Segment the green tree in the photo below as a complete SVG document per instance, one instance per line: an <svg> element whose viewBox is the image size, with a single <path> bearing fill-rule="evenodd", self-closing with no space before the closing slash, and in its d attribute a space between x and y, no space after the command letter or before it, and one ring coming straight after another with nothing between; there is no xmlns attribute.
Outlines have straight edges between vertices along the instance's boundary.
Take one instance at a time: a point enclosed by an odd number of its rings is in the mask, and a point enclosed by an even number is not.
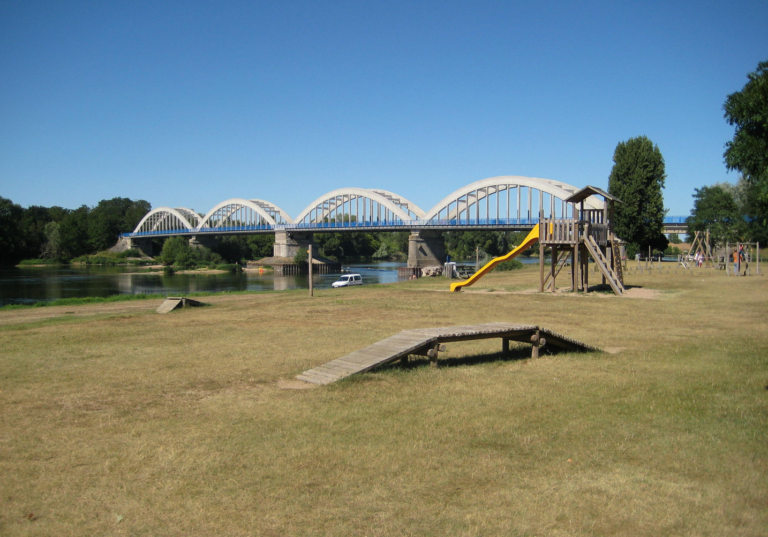
<svg viewBox="0 0 768 537"><path fill-rule="evenodd" d="M23 231L23 256L25 259L38 258L41 254L47 239L45 232L46 225L51 222L52 218L48 208L39 206L30 206L24 210L21 226Z"/></svg>
<svg viewBox="0 0 768 537"><path fill-rule="evenodd" d="M206 265L211 266L221 264L223 260L220 255L205 247L194 247L190 246L188 239L180 236L176 236L167 239L164 243L160 255L156 258L166 266L173 266L177 268L189 268L201 265Z"/></svg>
<svg viewBox="0 0 768 537"><path fill-rule="evenodd" d="M332 259L339 260L344 258L371 257L380 249L380 243L375 234L368 232L330 232L328 233L320 233L314 234L314 240L318 245L319 255ZM336 216L336 222L354 222L356 217L353 215L345 214ZM326 217L325 222L329 221Z"/></svg>
<svg viewBox="0 0 768 537"><path fill-rule="evenodd" d="M48 222L43 230L46 238L44 246L42 250L42 256L45 258L57 260L61 260L62 256L60 225L58 222Z"/></svg>
<svg viewBox="0 0 768 537"><path fill-rule="evenodd" d="M727 169L741 172L748 186L745 206L752 238L762 242L768 240L768 61L759 63L756 71L747 75L748 81L742 90L729 95L724 105L725 117L729 124L736 127L733 140L726 143L724 156Z"/></svg>
<svg viewBox="0 0 768 537"><path fill-rule="evenodd" d="M168 238L163 245L163 247L160 255L157 259L166 265L173 265L177 263L177 261L181 261L181 264L186 264L190 258L191 254L188 240L185 237L178 236Z"/></svg>
<svg viewBox="0 0 768 537"><path fill-rule="evenodd" d="M0 264L5 265L12 265L18 263L23 257L24 249L23 238L22 221L24 210L22 207L5 198L0 197Z"/></svg>
<svg viewBox="0 0 768 537"><path fill-rule="evenodd" d="M274 248L274 234L260 234L247 236L240 235L234 236L222 237L216 247L216 252L222 256L229 263L260 259L264 257L272 257Z"/></svg>
<svg viewBox="0 0 768 537"><path fill-rule="evenodd" d="M662 251L667 248L668 241L662 233L665 212L662 191L665 185L665 163L659 148L643 135L618 144L613 157L614 164L609 179L609 193L617 197L622 202L616 204L614 219L615 231L619 237L644 251L649 247Z"/></svg>
<svg viewBox="0 0 768 537"><path fill-rule="evenodd" d="M402 259L407 257L410 232L379 232L376 237L379 243L379 249L371 256L375 259Z"/></svg>
<svg viewBox="0 0 768 537"><path fill-rule="evenodd" d="M444 233L446 250L452 258L458 260L474 258L478 247L482 253L488 254L492 258L506 253L510 250L510 245L508 236L505 232L491 231L453 231Z"/></svg>
<svg viewBox="0 0 768 537"><path fill-rule="evenodd" d="M59 230L61 243L61 255L66 259L70 259L90 252L88 245L88 217L90 210L85 204L79 208L75 210L67 212L60 222L60 226Z"/></svg>
<svg viewBox="0 0 768 537"><path fill-rule="evenodd" d="M133 231L138 223L145 214L151 210L151 205L143 200L134 201L129 198L117 198L100 201L98 205L90 211L88 222L88 246L92 252L105 250L113 246L121 233Z"/></svg>
<svg viewBox="0 0 768 537"><path fill-rule="evenodd" d="M303 247L299 247L293 259L293 264L299 265L308 264L309 262L308 250Z"/></svg>
<svg viewBox="0 0 768 537"><path fill-rule="evenodd" d="M746 225L732 192L719 185L707 186L700 189L694 189L694 206L687 221L689 232L704 231L709 230L711 240L714 246L722 245L728 242L734 242L742 238L746 229Z"/></svg>

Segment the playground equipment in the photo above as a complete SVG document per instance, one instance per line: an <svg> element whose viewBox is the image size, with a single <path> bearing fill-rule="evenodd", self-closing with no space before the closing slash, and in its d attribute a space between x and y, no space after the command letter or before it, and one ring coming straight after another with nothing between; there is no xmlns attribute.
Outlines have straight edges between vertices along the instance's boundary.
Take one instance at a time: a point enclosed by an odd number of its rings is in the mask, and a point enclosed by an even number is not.
<svg viewBox="0 0 768 537"><path fill-rule="evenodd" d="M535 226L520 245L515 248L505 255L495 258L490 261L468 279L464 281L451 284L450 290L454 292L465 286L470 286L488 272L489 272L500 263L510 260L529 248L539 240L539 226Z"/></svg>
<svg viewBox="0 0 768 537"><path fill-rule="evenodd" d="M720 270L725 270L726 275L735 275L731 264L733 252L742 249L744 258L740 265L740 269L745 276L752 274L750 263L754 263L755 275L760 275L760 242L740 242L732 243L726 242L724 246L712 248L710 244L710 234L708 230L704 232L696 231L691 242L690 248L686 254L680 256L678 263L683 269L690 269L695 267L696 255L700 255L703 265Z"/></svg>
<svg viewBox="0 0 768 537"><path fill-rule="evenodd" d="M588 261L591 256L602 275L602 283L610 285L616 295L621 296L625 290L623 283L622 256L622 243L615 235L613 228L614 203L621 201L598 187L587 186L565 200L571 217L559 218L545 218L541 213L539 223L526 238L523 243L504 256L492 260L466 281L452 284L450 290L454 292L471 285L481 278L501 262L511 259L537 242L539 246L540 282L539 291L543 292L546 288L556 292L556 279L563 267L570 262L571 270L571 291L588 291ZM585 208L585 200L592 196L601 196L604 200L603 209ZM545 248L549 248L551 253L550 271L546 274L544 264Z"/></svg>
<svg viewBox="0 0 768 537"><path fill-rule="evenodd" d="M538 358L540 350L544 346L552 352L562 351L581 352L601 352L597 348L539 326L504 323L491 323L476 325L405 330L397 334L327 363L305 371L295 378L318 385L326 385L354 374L363 372L396 360L408 361L410 355L428 356L433 366L437 365L439 352L445 351L444 343L495 338L502 339L502 352L510 353L510 340L532 345L532 358Z"/></svg>

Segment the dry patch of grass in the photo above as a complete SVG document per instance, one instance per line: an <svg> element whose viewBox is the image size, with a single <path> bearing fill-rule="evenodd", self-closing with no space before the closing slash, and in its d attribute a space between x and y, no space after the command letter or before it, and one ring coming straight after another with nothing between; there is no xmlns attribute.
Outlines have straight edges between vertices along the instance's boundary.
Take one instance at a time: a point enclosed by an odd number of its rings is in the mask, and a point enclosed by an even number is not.
<svg viewBox="0 0 768 537"><path fill-rule="evenodd" d="M537 271L523 270L485 276L476 286L481 292L448 294L445 279L423 280L394 285L319 291L313 300L303 291L204 298L212 307L155 315L156 301L0 312L0 532L4 535L318 535L666 535L761 535L768 526L768 323L766 278L691 277L680 275L631 275L627 283L655 293L647 300L619 299L604 293L584 295L518 293L536 286ZM299 390L293 375L405 329L496 321L538 324L614 352L547 356L537 360L501 358L497 340L449 345L442 368L434 369L421 362L407 369L389 367L321 388Z"/></svg>

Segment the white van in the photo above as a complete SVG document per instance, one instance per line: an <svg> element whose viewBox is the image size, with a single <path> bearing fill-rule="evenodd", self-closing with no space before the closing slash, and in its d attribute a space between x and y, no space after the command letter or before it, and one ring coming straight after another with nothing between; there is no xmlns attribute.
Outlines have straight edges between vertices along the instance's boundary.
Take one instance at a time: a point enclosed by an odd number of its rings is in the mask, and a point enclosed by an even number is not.
<svg viewBox="0 0 768 537"><path fill-rule="evenodd" d="M356 285L362 285L362 278L360 274L350 274L346 275L342 275L339 280L333 283L331 287L336 288L351 286Z"/></svg>

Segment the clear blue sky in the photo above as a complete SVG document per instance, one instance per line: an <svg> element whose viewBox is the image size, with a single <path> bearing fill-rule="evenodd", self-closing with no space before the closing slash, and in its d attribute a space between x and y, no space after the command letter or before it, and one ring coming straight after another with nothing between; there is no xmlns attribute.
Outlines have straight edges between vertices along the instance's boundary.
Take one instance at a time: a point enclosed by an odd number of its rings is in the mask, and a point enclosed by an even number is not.
<svg viewBox="0 0 768 537"><path fill-rule="evenodd" d="M315 198L332 189L350 186L385 189L401 194L427 210L452 191L470 182L497 175L522 175L606 187L616 143L644 134L658 145L666 161L665 203L673 216L689 214L694 188L739 178L724 168L722 153L734 130L722 119L725 96L742 88L759 61L768 60L768 3L764 1L529 2L309 1L72 1L0 0L0 195L20 204L75 208L118 196L149 201L154 206L186 206L205 213L219 201L234 197L267 199L295 216Z"/></svg>

